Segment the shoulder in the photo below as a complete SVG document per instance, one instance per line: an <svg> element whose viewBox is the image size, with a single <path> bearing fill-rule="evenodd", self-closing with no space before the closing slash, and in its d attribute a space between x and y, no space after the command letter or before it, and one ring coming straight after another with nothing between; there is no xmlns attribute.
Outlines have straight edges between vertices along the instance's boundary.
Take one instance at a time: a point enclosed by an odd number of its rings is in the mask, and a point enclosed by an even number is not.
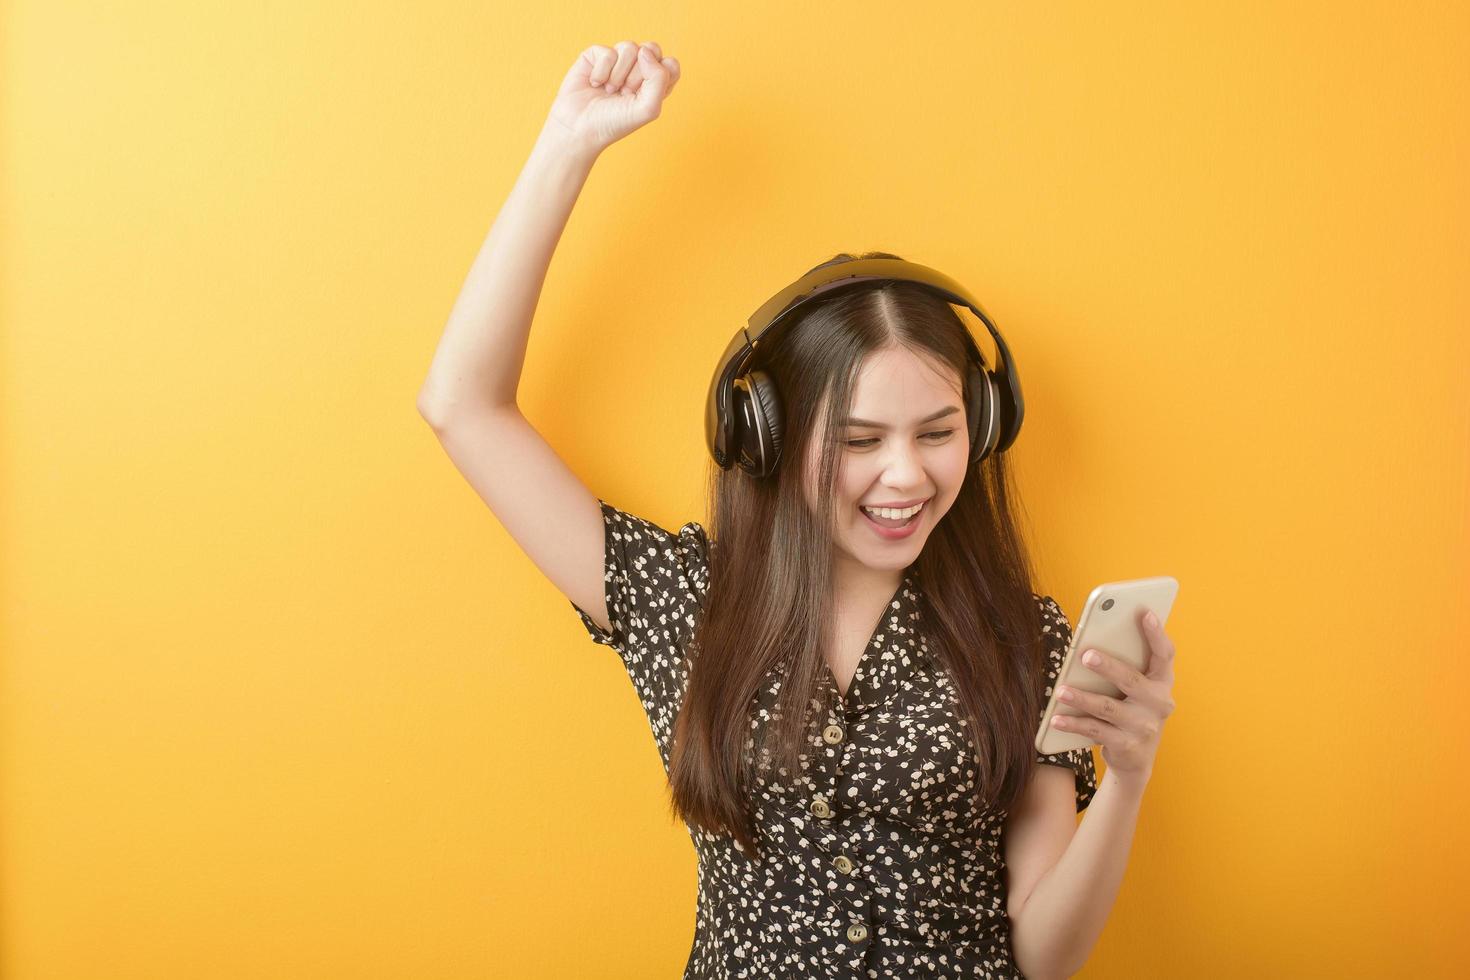
<svg viewBox="0 0 1470 980"><path fill-rule="evenodd" d="M649 519L599 499L605 525L605 596L612 629L604 632L593 623L587 630L596 642L614 646L636 646L676 639L689 634L708 587L709 540L703 524L691 519L672 531Z"/></svg>
<svg viewBox="0 0 1470 980"><path fill-rule="evenodd" d="M705 572L709 557L709 539L705 528L699 521L686 521L673 532L646 518L619 508L603 500L600 504L606 526L608 559L616 566L614 570L629 576L672 586L678 578Z"/></svg>
<svg viewBox="0 0 1470 980"><path fill-rule="evenodd" d="M1040 643L1042 655L1043 680L1049 686L1059 673L1072 637L1071 627L1067 616L1052 596L1033 593L1040 612L1041 622ZM1048 688L1046 695L1051 695Z"/></svg>
<svg viewBox="0 0 1470 980"><path fill-rule="evenodd" d="M1041 619L1041 637L1045 646L1049 649L1060 645L1064 649L1071 636L1071 629L1069 620L1057 601L1049 595L1033 593Z"/></svg>

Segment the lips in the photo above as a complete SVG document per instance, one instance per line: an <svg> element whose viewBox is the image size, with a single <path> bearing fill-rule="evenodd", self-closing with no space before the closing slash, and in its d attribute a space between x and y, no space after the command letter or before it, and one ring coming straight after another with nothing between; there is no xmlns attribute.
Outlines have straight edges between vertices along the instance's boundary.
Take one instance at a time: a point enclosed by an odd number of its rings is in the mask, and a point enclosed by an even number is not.
<svg viewBox="0 0 1470 980"><path fill-rule="evenodd" d="M859 506L870 507L876 507L894 509L904 509L927 501L931 498L915 498L905 502L870 504L859 504Z"/></svg>
<svg viewBox="0 0 1470 980"><path fill-rule="evenodd" d="M858 509L865 525L872 529L875 534L891 542L904 539L914 534L922 522L927 506L922 507L915 513L901 523L895 523L886 518L879 518L865 511L860 505Z"/></svg>

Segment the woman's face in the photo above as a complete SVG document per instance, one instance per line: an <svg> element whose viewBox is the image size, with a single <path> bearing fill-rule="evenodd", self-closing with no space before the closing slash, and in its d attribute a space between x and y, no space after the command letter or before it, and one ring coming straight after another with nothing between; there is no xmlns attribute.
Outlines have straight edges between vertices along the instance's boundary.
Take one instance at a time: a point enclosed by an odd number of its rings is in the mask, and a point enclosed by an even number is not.
<svg viewBox="0 0 1470 980"><path fill-rule="evenodd" d="M970 449L960 379L947 365L937 365L904 348L874 352L863 362L846 425L840 428L835 492L837 560L847 559L876 570L903 570L917 559L930 533L954 501L967 472ZM922 501L922 507L905 526L891 531L878 525L900 523L894 520L870 519L861 507L881 505L906 505ZM815 509L814 488L821 447L817 438L809 444L805 485L808 503Z"/></svg>

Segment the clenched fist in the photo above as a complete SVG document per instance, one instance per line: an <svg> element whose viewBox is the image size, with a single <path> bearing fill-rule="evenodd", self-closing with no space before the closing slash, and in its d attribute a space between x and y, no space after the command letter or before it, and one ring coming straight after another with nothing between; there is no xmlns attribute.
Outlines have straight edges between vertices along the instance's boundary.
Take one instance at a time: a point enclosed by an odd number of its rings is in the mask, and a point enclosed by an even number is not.
<svg viewBox="0 0 1470 980"><path fill-rule="evenodd" d="M677 59L663 57L657 41L638 45L631 41L622 41L613 46L593 45L583 51L565 76L549 114L548 124L562 130L577 145L595 154L659 116L663 102L681 76Z"/></svg>

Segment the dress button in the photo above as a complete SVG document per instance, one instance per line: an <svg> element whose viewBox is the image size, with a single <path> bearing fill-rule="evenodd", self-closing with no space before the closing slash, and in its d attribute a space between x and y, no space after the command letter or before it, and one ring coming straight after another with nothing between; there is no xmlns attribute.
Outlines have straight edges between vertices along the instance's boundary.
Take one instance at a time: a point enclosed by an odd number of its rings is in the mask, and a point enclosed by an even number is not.
<svg viewBox="0 0 1470 980"><path fill-rule="evenodd" d="M813 801L810 808L812 813L819 818L825 818L830 817L832 811L826 801L820 797L816 797Z"/></svg>
<svg viewBox="0 0 1470 980"><path fill-rule="evenodd" d="M841 872L845 874L852 872L854 866L852 861L844 855L839 855L834 860L835 867Z"/></svg>
<svg viewBox="0 0 1470 980"><path fill-rule="evenodd" d="M851 924L847 931L847 936L849 940L855 943L860 942L867 937L868 932L866 927L862 922Z"/></svg>
<svg viewBox="0 0 1470 980"><path fill-rule="evenodd" d="M823 732L823 739L829 744L835 745L842 741L844 734L844 730L839 726L834 724L826 727Z"/></svg>

